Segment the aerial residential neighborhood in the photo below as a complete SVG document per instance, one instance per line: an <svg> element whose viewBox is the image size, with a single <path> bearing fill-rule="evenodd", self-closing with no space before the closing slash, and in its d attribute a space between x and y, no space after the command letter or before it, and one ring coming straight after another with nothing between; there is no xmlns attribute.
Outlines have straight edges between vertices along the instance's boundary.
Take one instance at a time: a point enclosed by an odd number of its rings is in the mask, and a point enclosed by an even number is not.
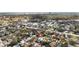
<svg viewBox="0 0 79 59"><path fill-rule="evenodd" d="M0 47L79 47L79 13L54 13L55 14L51 13L21 13L23 14L17 13L1 13L0 16Z"/></svg>

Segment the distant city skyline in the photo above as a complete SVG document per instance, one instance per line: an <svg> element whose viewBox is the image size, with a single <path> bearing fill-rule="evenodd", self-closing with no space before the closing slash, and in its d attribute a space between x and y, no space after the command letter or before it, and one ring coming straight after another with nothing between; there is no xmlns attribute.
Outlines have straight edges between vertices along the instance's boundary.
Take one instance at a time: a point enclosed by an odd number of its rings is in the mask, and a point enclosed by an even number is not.
<svg viewBox="0 0 79 59"><path fill-rule="evenodd" d="M22 15L35 14L46 14L59 15L64 15L68 16L71 15L71 16L75 15L79 16L79 12L0 12L0 14L1 16L6 15Z"/></svg>

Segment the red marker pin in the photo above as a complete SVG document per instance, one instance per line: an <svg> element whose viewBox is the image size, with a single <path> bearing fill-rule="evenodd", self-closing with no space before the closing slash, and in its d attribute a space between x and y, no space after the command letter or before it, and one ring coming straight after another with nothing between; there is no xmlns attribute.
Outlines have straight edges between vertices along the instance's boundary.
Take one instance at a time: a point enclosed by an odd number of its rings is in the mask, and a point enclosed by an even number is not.
<svg viewBox="0 0 79 59"><path fill-rule="evenodd" d="M43 37L43 35L44 34L40 33L39 32L38 37Z"/></svg>

